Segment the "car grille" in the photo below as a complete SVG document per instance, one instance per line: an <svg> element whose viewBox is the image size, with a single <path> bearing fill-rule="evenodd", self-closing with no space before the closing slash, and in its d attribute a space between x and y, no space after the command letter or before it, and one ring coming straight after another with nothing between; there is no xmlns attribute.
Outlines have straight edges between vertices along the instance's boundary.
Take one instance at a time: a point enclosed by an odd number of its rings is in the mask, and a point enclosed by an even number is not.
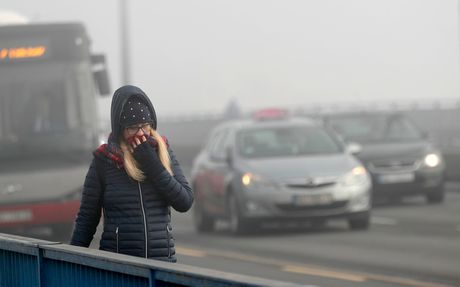
<svg viewBox="0 0 460 287"><path fill-rule="evenodd" d="M398 159L394 160L389 160L379 161L369 162L368 167L369 171L376 173L381 173L392 172L390 173L399 172L412 172L418 169L421 164L419 160L411 159Z"/></svg>
<svg viewBox="0 0 460 287"><path fill-rule="evenodd" d="M336 183L334 182L328 182L326 183L314 183L296 184L287 184L286 186L290 188L300 189L311 188L315 188L328 186L333 185Z"/></svg>
<svg viewBox="0 0 460 287"><path fill-rule="evenodd" d="M290 204L278 204L276 205L280 210L288 212L303 211L314 211L319 210L336 209L345 207L347 205L348 201L337 201L330 204L322 205L314 205L302 206Z"/></svg>
<svg viewBox="0 0 460 287"><path fill-rule="evenodd" d="M315 177L295 178L287 180L286 179L285 185L290 188L301 189L309 189L328 186L334 185L337 181L337 177L333 176L324 176L322 177Z"/></svg>

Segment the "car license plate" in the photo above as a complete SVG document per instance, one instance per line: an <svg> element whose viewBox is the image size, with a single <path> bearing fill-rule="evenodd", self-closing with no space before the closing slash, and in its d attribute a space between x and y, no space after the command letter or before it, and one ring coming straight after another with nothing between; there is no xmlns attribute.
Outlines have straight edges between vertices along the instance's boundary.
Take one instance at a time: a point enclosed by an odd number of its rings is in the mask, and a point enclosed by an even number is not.
<svg viewBox="0 0 460 287"><path fill-rule="evenodd" d="M298 195L294 196L294 204L303 206L310 205L323 205L330 204L333 200L332 195L330 194L305 194L303 195Z"/></svg>
<svg viewBox="0 0 460 287"><path fill-rule="evenodd" d="M412 182L415 180L415 176L414 173L402 173L398 174L388 174L380 175L378 178L378 182L384 184L399 183L403 183Z"/></svg>

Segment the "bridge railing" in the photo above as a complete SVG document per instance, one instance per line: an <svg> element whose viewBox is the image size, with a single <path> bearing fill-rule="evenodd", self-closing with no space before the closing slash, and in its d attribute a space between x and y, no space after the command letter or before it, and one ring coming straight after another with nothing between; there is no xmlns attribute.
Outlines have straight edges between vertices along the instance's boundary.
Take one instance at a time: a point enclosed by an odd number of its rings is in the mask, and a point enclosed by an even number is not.
<svg viewBox="0 0 460 287"><path fill-rule="evenodd" d="M277 281L223 272L190 266L145 259L102 251L72 246L66 244L4 234L0 234L0 286L4 287L17 286L63 287L84 286L112 287L121 286L135 287L142 286L256 286L298 286L291 283Z"/></svg>

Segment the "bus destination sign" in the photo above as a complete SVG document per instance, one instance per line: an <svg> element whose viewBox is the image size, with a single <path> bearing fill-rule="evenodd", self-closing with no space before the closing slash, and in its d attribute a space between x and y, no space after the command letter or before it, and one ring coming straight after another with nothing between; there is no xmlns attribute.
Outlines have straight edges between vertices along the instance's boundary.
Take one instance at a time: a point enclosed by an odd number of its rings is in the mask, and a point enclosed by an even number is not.
<svg viewBox="0 0 460 287"><path fill-rule="evenodd" d="M26 59L43 58L46 54L47 50L46 46L39 45L41 46L30 46L16 47L6 48L0 47L0 61L5 62L3 61L8 61L8 62L22 59Z"/></svg>

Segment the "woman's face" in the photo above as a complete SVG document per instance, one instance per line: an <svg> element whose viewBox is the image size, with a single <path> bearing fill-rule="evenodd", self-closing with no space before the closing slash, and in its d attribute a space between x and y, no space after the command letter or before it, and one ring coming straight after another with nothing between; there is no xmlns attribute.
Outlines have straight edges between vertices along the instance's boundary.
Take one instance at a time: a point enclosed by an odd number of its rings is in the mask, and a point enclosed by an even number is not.
<svg viewBox="0 0 460 287"><path fill-rule="evenodd" d="M142 124L138 124L126 127L123 132L123 138L125 142L129 142L130 139L136 136L140 137L143 135L150 135L151 128L151 124L149 123L140 123Z"/></svg>

